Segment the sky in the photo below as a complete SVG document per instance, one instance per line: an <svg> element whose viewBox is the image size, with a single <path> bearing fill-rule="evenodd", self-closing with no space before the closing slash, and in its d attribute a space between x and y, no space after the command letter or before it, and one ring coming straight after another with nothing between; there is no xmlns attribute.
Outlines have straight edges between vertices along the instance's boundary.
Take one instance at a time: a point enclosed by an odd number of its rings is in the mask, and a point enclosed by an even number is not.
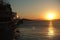
<svg viewBox="0 0 60 40"><path fill-rule="evenodd" d="M44 19L46 13L48 13L48 12L55 12L57 15L59 15L58 10L59 10L59 4L57 0L8 0L11 5L12 9L14 12L17 12L17 13L21 18L27 18L27 19ZM59 16L58 17L59 17Z"/></svg>

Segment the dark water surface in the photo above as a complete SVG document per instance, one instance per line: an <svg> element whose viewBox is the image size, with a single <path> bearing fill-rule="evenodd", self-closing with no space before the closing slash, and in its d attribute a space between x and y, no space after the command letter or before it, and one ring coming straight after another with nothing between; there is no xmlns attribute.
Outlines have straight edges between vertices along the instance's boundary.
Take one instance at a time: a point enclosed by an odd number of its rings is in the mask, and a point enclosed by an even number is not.
<svg viewBox="0 0 60 40"><path fill-rule="evenodd" d="M51 22L43 22L35 21L37 22L33 21L23 21L25 22L18 27L20 28L18 28L21 33L20 32L20 36L18 40L60 40L60 22L53 22L55 23Z"/></svg>

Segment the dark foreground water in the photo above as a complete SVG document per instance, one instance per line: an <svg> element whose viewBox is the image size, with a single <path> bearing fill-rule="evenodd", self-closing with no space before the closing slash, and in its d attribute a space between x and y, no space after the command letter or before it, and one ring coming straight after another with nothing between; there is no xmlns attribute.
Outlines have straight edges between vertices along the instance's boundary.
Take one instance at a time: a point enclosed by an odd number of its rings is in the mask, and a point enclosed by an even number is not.
<svg viewBox="0 0 60 40"><path fill-rule="evenodd" d="M25 22L18 27L20 28L18 28L21 33L20 34L20 38L19 36L18 40L60 40L60 22L53 22L55 23L51 22L43 22L39 21L41 22L37 21L36 22L34 21L35 22L31 21L23 21Z"/></svg>

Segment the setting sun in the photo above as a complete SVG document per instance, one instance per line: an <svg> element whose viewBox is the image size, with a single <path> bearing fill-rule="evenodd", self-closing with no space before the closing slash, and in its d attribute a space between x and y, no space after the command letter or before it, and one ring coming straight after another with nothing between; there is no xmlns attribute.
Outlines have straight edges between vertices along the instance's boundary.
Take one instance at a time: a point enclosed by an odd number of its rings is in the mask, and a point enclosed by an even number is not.
<svg viewBox="0 0 60 40"><path fill-rule="evenodd" d="M49 15L47 16L49 20L55 19L54 18L54 14L50 13L51 14L47 14Z"/></svg>
<svg viewBox="0 0 60 40"><path fill-rule="evenodd" d="M48 20L52 20L56 18L54 17L57 16L53 13L48 13L46 16L47 21Z"/></svg>

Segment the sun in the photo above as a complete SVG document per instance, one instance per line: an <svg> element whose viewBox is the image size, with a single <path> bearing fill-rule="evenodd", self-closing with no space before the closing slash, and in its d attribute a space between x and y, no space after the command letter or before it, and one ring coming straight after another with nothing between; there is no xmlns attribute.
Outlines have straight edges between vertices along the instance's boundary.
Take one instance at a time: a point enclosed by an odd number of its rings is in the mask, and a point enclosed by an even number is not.
<svg viewBox="0 0 60 40"><path fill-rule="evenodd" d="M54 14L48 14L48 16L49 20L55 19L54 18Z"/></svg>
<svg viewBox="0 0 60 40"><path fill-rule="evenodd" d="M55 19L55 14L53 13L48 13L46 17L48 20L52 20Z"/></svg>

